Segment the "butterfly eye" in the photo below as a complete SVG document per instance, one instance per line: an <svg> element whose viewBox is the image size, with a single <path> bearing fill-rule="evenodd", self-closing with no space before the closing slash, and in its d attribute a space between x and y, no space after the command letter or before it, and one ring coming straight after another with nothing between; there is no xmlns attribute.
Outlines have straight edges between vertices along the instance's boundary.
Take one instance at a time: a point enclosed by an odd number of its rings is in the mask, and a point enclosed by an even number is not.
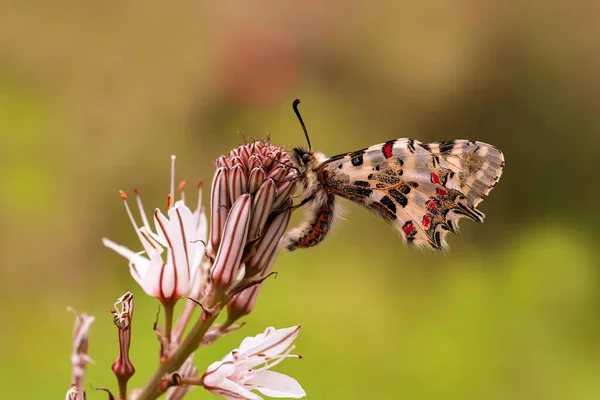
<svg viewBox="0 0 600 400"><path fill-rule="evenodd" d="M302 160L305 164L313 160L313 156L309 153L305 153L302 157Z"/></svg>

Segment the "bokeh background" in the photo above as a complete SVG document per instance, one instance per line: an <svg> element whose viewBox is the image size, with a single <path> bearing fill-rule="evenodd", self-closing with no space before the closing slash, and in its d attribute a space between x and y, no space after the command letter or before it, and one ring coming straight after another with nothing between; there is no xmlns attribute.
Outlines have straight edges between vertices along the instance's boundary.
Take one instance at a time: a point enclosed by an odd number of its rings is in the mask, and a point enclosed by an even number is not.
<svg viewBox="0 0 600 400"><path fill-rule="evenodd" d="M600 280L596 228L600 221L597 159L600 146L600 8L597 1L364 1L181 1L177 2L56 0L52 2L1 0L0 5L0 215L2 226L0 282L3 322L0 330L1 390L5 398L62 398L69 385L72 315L65 310L67 304L96 316L90 339L91 364L86 380L90 399L106 398L89 387L117 387L109 367L117 355L116 333L107 310L124 291L132 290L137 298L132 355L137 371L131 387L141 386L157 366L157 343L151 328L158 307L130 278L126 262L100 245L103 235L134 248L138 245L116 190L141 188L147 207L162 206L169 186L169 154L178 154L177 179L211 181L214 159L243 142L243 137L270 134L274 142L285 145L304 145L304 137L289 105L297 96L315 148L333 155L403 136L428 141L462 138L491 142L506 153L506 170L499 184L480 208L489 216L483 226L463 219L461 235L449 237L451 251L443 255L406 249L392 227L353 205L323 244L309 251L282 254L275 265L280 275L266 285L245 327L196 355L200 369L223 356L245 336L258 333L268 326L304 325L297 344L305 359L283 363L278 370L296 376L312 399L600 399ZM214 397L198 389L189 398Z"/></svg>

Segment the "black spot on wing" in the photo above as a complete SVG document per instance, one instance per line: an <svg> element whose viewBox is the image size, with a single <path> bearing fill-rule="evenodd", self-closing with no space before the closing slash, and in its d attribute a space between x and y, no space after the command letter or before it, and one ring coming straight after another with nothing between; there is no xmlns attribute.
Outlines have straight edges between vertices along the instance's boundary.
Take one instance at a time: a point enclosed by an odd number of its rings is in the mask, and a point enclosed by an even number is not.
<svg viewBox="0 0 600 400"><path fill-rule="evenodd" d="M359 166L363 164L363 156L366 150L367 149L362 149L353 152L349 154L350 158L351 158L351 162L353 166Z"/></svg>
<svg viewBox="0 0 600 400"><path fill-rule="evenodd" d="M421 143L420 146L422 148L429 152L431 151L430 145L427 143Z"/></svg>
<svg viewBox="0 0 600 400"><path fill-rule="evenodd" d="M440 249L442 248L441 237L441 233L440 231L436 231L434 237L433 247L436 249Z"/></svg>
<svg viewBox="0 0 600 400"><path fill-rule="evenodd" d="M386 196L384 196L380 201L380 203L384 205L386 207L393 213L395 214L396 212L396 206L394 202L390 197Z"/></svg>
<svg viewBox="0 0 600 400"><path fill-rule="evenodd" d="M340 154L335 156L334 156L328 159L324 162L324 164L343 159L347 154Z"/></svg>
<svg viewBox="0 0 600 400"><path fill-rule="evenodd" d="M440 153L445 153L450 152L453 148L455 144L455 141L441 141L443 142L439 142L439 147Z"/></svg>
<svg viewBox="0 0 600 400"><path fill-rule="evenodd" d="M366 181L356 180L358 181L354 181L354 185L357 186L366 187L370 187L370 184Z"/></svg>
<svg viewBox="0 0 600 400"><path fill-rule="evenodd" d="M410 193L411 189L407 184L402 184L398 186L398 190L405 195Z"/></svg>
<svg viewBox="0 0 600 400"><path fill-rule="evenodd" d="M406 197L396 189L390 189L388 192L391 197L399 204L403 207L407 207L408 201Z"/></svg>
<svg viewBox="0 0 600 400"><path fill-rule="evenodd" d="M354 186L349 186L343 189L346 193L360 197L367 197L371 195L373 191L372 190L372 189Z"/></svg>
<svg viewBox="0 0 600 400"><path fill-rule="evenodd" d="M382 204L378 202L373 202L368 204L368 207L385 219L390 220L395 220L397 217L395 213Z"/></svg>
<svg viewBox="0 0 600 400"><path fill-rule="evenodd" d="M415 152L414 141L413 139L408 139L407 143L407 147L410 152L413 153Z"/></svg>
<svg viewBox="0 0 600 400"><path fill-rule="evenodd" d="M360 153L356 154L352 153L351 157L351 161L352 165L356 167L362 165L364 161L363 156L364 153Z"/></svg>

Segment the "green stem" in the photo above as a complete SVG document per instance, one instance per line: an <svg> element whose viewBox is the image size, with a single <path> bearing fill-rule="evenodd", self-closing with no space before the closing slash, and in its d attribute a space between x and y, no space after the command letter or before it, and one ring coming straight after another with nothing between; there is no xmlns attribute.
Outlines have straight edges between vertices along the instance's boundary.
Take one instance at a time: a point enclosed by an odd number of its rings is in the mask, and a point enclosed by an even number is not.
<svg viewBox="0 0 600 400"><path fill-rule="evenodd" d="M200 341L213 323L220 312L221 307L213 313L209 314L203 311L202 315L192 328L185 338L170 356L167 362L159 366L147 384L137 398L139 400L152 400L158 398L164 391L160 384L165 375L177 371L183 363L197 348Z"/></svg>
<svg viewBox="0 0 600 400"><path fill-rule="evenodd" d="M164 304L165 312L165 334L166 342L168 347L164 351L169 351L169 347L171 343L171 336L173 323L174 309L174 304Z"/></svg>

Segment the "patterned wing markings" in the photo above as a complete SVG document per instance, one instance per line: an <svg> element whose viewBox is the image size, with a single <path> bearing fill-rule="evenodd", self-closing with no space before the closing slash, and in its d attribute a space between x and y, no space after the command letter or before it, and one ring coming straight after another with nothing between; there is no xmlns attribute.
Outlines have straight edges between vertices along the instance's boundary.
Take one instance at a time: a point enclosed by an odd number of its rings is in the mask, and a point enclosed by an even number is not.
<svg viewBox="0 0 600 400"><path fill-rule="evenodd" d="M485 215L475 208L495 185L501 175L504 162L503 154L493 146L481 142L462 140L446 142L423 143L408 139L398 139L326 161L320 169L335 172L329 175L328 183L334 193L366 206L387 220L392 222L401 233L404 240L410 243L438 249L447 247L445 237L448 232L457 232L459 218L467 217L481 223ZM356 164L356 158L360 157L360 169Z"/></svg>

